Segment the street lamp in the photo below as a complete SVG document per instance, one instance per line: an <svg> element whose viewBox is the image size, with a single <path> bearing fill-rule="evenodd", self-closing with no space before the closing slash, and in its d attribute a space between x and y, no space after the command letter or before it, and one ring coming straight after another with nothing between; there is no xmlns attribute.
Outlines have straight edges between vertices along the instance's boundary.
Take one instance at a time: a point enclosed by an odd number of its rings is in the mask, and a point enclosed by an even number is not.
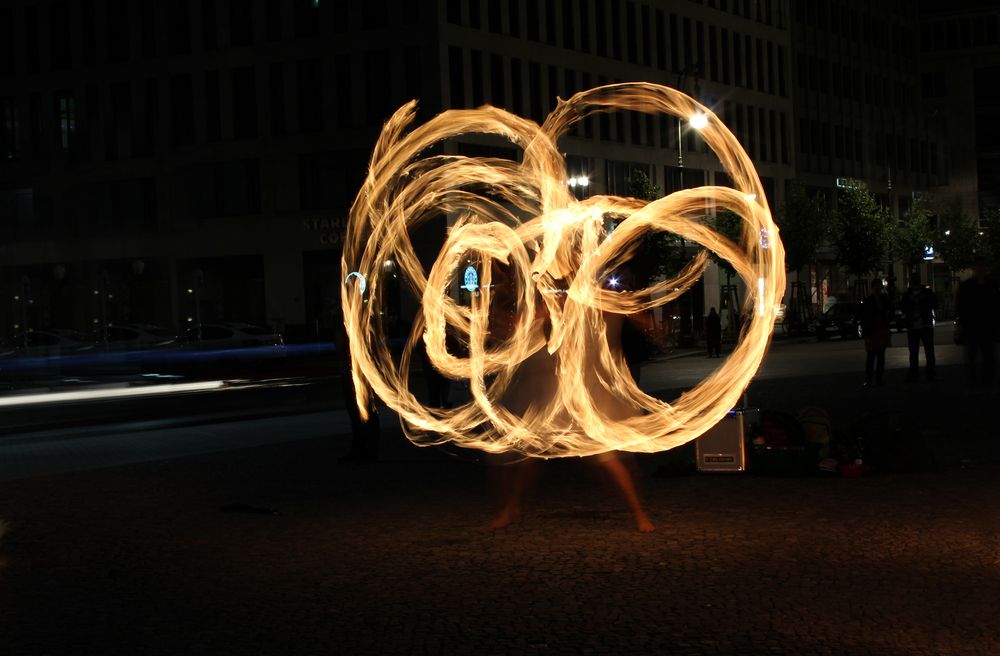
<svg viewBox="0 0 1000 656"><path fill-rule="evenodd" d="M679 188L684 189L683 174L683 166L682 123L682 119L678 116L677 124L678 158L679 180ZM683 91L682 85L685 77L690 74L694 76L696 80L696 96L697 94L697 79L700 73L700 64L686 65L677 75L677 83L676 87L678 91ZM697 114L693 116L702 116L695 122L691 121L694 117L689 117L689 123L697 129L702 129L707 123L707 119L704 124L700 122L706 118L703 115Z"/></svg>

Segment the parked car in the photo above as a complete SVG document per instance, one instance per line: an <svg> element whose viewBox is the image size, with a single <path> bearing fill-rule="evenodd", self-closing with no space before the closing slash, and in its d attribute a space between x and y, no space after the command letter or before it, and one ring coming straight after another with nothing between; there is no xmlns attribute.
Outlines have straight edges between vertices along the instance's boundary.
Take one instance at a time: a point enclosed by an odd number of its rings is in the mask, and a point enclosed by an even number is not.
<svg viewBox="0 0 1000 656"><path fill-rule="evenodd" d="M862 337L861 322L861 312L862 304L858 302L837 302L821 315L813 321L812 329L818 340L822 341L834 336L838 336L844 339Z"/></svg>
<svg viewBox="0 0 1000 656"><path fill-rule="evenodd" d="M93 350L96 345L95 341L83 333L75 330L65 329L48 329L44 330L33 330L15 337L10 341L13 348L13 355L24 357L48 357L69 355L87 352Z"/></svg>
<svg viewBox="0 0 1000 656"><path fill-rule="evenodd" d="M166 328L151 324L139 323L108 326L106 348L110 350L137 350L175 345L177 340L176 333Z"/></svg>
<svg viewBox="0 0 1000 656"><path fill-rule="evenodd" d="M907 330L905 316L902 310L897 308L898 309L894 309L892 318L890 320L890 326L889 324L890 331L903 332Z"/></svg>
<svg viewBox="0 0 1000 656"><path fill-rule="evenodd" d="M160 373L167 371L193 377L214 376L252 376L261 374L284 365L287 355L283 336L269 327L245 322L218 322L192 326L184 331L178 339L178 349L172 352L168 351L155 365Z"/></svg>
<svg viewBox="0 0 1000 656"><path fill-rule="evenodd" d="M229 349L259 347L284 347L284 341L282 335L268 327L244 322L221 322L203 324L199 327L193 326L184 331L179 339L180 343L203 349Z"/></svg>

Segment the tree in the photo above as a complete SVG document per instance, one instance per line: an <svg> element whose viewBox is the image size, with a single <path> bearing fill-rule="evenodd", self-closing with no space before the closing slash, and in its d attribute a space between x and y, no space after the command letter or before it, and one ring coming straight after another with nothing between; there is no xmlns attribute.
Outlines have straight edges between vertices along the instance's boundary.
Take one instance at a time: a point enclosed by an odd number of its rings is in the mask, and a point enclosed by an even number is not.
<svg viewBox="0 0 1000 656"><path fill-rule="evenodd" d="M932 225L932 215L927 201L919 196L911 206L909 211L901 219L892 226L892 253L893 257L903 262L910 270L922 261L925 254L925 248L935 242L935 231Z"/></svg>
<svg viewBox="0 0 1000 656"><path fill-rule="evenodd" d="M954 277L961 271L972 266L975 259L982 249L982 239L979 234L978 222L972 217L965 214L958 202L954 202L939 216L939 232L935 244L937 250Z"/></svg>
<svg viewBox="0 0 1000 656"><path fill-rule="evenodd" d="M1000 208L991 208L983 211L980 226L980 230L977 235L979 250L976 254L983 256L994 275L1000 274L998 267L1000 263Z"/></svg>
<svg viewBox="0 0 1000 656"><path fill-rule="evenodd" d="M812 294L808 285L801 282L798 273L805 267L816 266L815 284L815 299L822 299L823 280L819 270L819 254L822 247L830 243L834 222L834 214L828 211L821 195L810 195L801 184L789 185L785 202L775 216L785 251L786 270L796 272L796 279L793 284L786 315L787 326L791 331L805 330L812 313L810 298Z"/></svg>
<svg viewBox="0 0 1000 656"><path fill-rule="evenodd" d="M890 249L892 234L892 220L889 210L881 206L863 182L853 180L839 193L838 206L833 234L838 260L848 273L859 279L880 267L885 261Z"/></svg>
<svg viewBox="0 0 1000 656"><path fill-rule="evenodd" d="M685 263L683 243L677 235L666 232L658 232L645 234L633 260L633 264L638 286L646 286L651 281L657 278L674 274L682 268ZM651 181L648 175L640 169L632 169L628 181L629 196L643 200L657 200L661 195L661 189Z"/></svg>
<svg viewBox="0 0 1000 656"><path fill-rule="evenodd" d="M830 213L826 211L820 199L808 195L802 186L794 185L789 190L788 197L775 218L779 228L782 242L785 249L785 265L789 271L797 271L816 262L818 250L830 239L833 220Z"/></svg>
<svg viewBox="0 0 1000 656"><path fill-rule="evenodd" d="M719 234L729 239L738 245L741 245L744 226L744 221L742 217L728 210L718 211L712 224L715 231ZM736 272L728 260L721 258L717 253L712 253L712 257L718 265L726 274L728 285L731 280L731 276Z"/></svg>

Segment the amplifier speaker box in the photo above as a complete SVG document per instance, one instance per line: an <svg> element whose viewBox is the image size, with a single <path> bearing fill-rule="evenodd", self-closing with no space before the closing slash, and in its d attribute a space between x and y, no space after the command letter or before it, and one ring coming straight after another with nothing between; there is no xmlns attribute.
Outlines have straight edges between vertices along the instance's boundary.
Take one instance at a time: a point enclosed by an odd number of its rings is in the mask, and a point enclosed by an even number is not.
<svg viewBox="0 0 1000 656"><path fill-rule="evenodd" d="M748 415L757 411L740 408L731 411L719 422L696 440L697 469L701 472L742 472L747 469L746 444L746 433L748 420L753 420Z"/></svg>

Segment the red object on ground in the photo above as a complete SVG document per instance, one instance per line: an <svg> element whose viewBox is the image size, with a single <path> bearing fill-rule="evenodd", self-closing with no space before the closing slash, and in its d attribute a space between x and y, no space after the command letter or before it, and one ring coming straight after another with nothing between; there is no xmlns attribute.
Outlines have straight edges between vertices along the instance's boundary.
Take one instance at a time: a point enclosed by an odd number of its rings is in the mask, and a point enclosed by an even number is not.
<svg viewBox="0 0 1000 656"><path fill-rule="evenodd" d="M863 464L849 463L841 464L838 468L839 476L847 478L856 478L860 477L864 474L865 468Z"/></svg>

